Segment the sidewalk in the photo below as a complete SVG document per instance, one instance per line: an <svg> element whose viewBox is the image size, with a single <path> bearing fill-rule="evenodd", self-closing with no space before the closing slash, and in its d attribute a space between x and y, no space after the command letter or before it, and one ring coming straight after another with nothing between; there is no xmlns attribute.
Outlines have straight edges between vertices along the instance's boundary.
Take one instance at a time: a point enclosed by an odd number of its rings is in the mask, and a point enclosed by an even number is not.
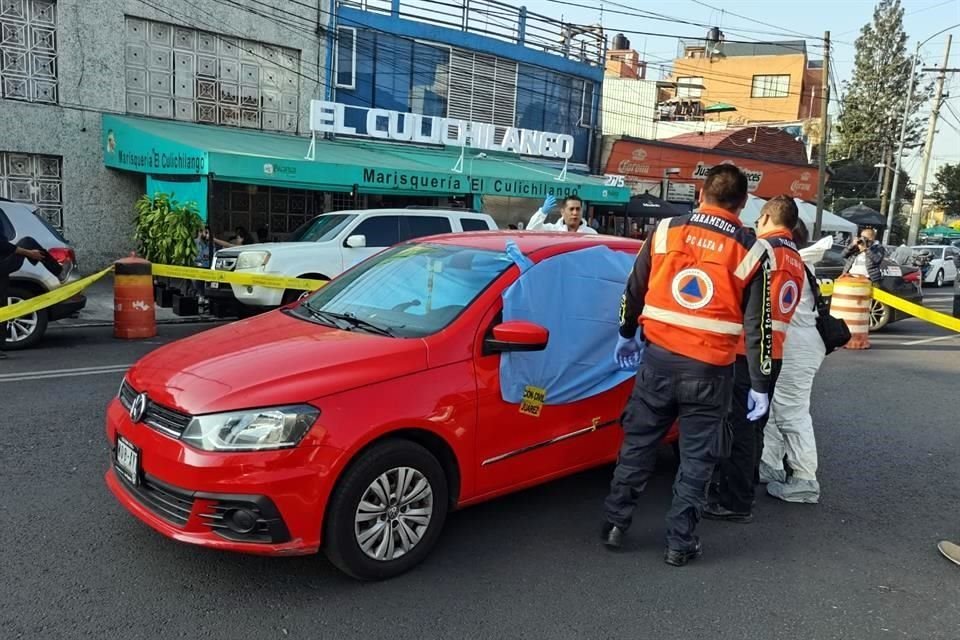
<svg viewBox="0 0 960 640"><path fill-rule="evenodd" d="M86 289L87 303L84 309L80 311L77 317L64 319L51 324L51 327L81 327L112 326L114 321L113 292L113 278L103 278ZM186 316L179 316L173 313L172 309L156 307L157 324L173 324L217 321L215 317L208 315Z"/></svg>

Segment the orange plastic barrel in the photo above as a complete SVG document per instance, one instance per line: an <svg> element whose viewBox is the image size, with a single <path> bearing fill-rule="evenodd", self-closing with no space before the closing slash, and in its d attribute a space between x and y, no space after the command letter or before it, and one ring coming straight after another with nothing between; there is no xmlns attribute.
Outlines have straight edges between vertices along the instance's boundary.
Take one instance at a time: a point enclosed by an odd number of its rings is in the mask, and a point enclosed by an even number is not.
<svg viewBox="0 0 960 640"><path fill-rule="evenodd" d="M114 336L123 339L141 339L157 336L152 269L150 261L132 256L117 261L114 266Z"/></svg>
<svg viewBox="0 0 960 640"><path fill-rule="evenodd" d="M843 275L835 281L830 307L830 313L833 317L844 320L851 333L851 340L846 344L846 349L869 349L871 345L869 339L869 321L872 298L872 285L869 279L859 276Z"/></svg>

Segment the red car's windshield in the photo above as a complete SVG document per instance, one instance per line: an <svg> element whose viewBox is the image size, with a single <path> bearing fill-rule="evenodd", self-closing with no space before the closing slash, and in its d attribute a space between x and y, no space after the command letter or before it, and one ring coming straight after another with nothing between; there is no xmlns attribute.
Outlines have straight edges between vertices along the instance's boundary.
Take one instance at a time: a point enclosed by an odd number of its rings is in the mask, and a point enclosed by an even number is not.
<svg viewBox="0 0 960 640"><path fill-rule="evenodd" d="M404 337L423 337L444 329L479 295L513 263L503 252L447 245L411 244L391 249L370 259L335 280L305 300L307 307L301 317L320 316L351 320L358 330L381 328L393 335Z"/></svg>

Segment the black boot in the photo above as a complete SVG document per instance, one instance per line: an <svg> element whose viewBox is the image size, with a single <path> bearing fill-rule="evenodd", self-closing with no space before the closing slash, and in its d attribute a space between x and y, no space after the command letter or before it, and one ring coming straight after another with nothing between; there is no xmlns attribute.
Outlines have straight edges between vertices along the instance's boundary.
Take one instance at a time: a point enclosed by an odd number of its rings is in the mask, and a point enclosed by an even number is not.
<svg viewBox="0 0 960 640"><path fill-rule="evenodd" d="M603 525L601 532L601 538L605 546L609 549L618 549L622 547L623 538L624 534L624 530L608 522Z"/></svg>
<svg viewBox="0 0 960 640"><path fill-rule="evenodd" d="M718 503L711 503L704 508L703 515L707 519L724 521L744 524L752 522L754 515L750 512L737 512L729 510Z"/></svg>
<svg viewBox="0 0 960 640"><path fill-rule="evenodd" d="M677 567L685 566L689 562L702 556L702 546L698 539L693 549L682 551L668 548L665 553L664 560L666 564Z"/></svg>

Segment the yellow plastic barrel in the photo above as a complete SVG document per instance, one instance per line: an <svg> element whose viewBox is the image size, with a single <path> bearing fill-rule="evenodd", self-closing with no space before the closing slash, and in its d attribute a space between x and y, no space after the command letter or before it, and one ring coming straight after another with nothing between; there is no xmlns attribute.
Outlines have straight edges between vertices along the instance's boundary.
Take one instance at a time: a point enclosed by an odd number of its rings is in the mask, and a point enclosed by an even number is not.
<svg viewBox="0 0 960 640"><path fill-rule="evenodd" d="M869 324L872 295L872 284L868 278L857 276L843 275L835 281L830 307L830 313L833 317L843 320L847 325L851 333L851 340L846 344L846 349L867 349L871 347L869 339Z"/></svg>

